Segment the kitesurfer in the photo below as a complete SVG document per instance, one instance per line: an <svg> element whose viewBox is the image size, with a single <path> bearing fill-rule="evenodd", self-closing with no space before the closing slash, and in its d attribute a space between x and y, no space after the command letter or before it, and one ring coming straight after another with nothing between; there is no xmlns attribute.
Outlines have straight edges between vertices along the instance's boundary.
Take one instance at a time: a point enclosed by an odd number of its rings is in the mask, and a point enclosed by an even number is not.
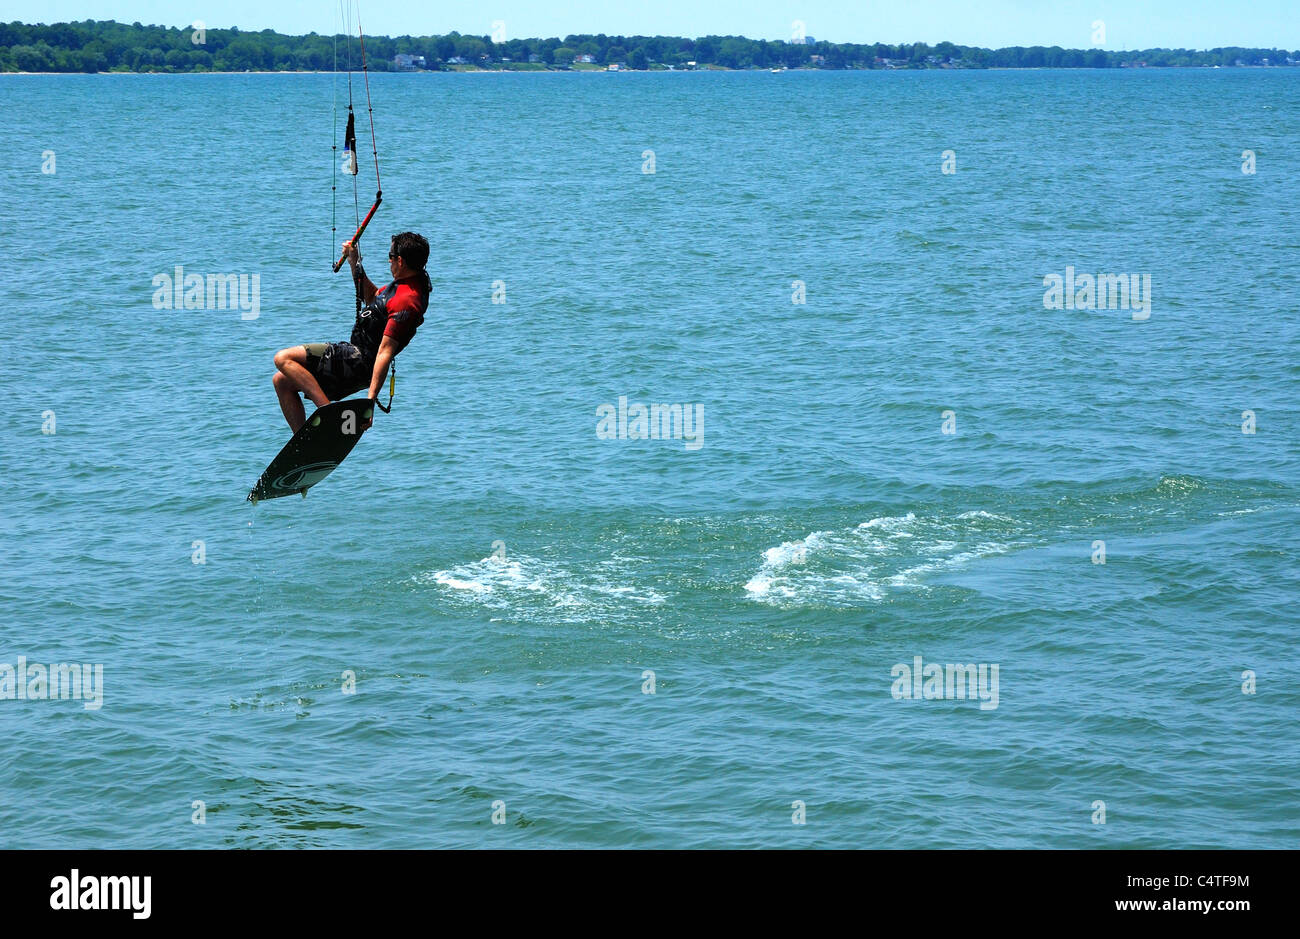
<svg viewBox="0 0 1300 939"><path fill-rule="evenodd" d="M280 350L273 358L277 371L272 380L285 418L294 434L305 422L305 409L299 393L320 407L367 387L369 400L376 401L393 358L405 348L423 321L432 287L425 269L429 254L428 241L415 232L403 232L393 236L388 255L392 282L381 291L366 275L357 246L351 240L343 245L357 287L360 306L349 342L309 343Z"/></svg>

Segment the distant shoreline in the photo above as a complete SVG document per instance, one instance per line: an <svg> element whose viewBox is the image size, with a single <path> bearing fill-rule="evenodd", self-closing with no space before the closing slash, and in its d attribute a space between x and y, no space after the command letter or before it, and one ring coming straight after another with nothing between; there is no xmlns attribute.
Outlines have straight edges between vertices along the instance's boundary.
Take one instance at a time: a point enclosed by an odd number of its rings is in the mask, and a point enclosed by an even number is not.
<svg viewBox="0 0 1300 939"><path fill-rule="evenodd" d="M992 66L977 68L847 68L787 67L779 71L819 73L864 72L924 72L955 73L1012 71L1017 72L1044 71L1077 72L1159 72L1204 70L1239 71L1300 72L1300 67L1251 65L1231 66L1205 65L1149 66L1122 68L1109 67L1047 66L1026 67ZM376 72L387 75L468 75L597 74L655 74L706 72L760 73L773 71L765 66L739 69L719 66L695 69L633 69L579 68L511 69L460 68ZM197 71L162 71L34 72L12 71L0 72L0 78L8 76L27 77L140 76L163 77L192 76L281 76L346 75L347 71L317 70Z"/></svg>
<svg viewBox="0 0 1300 939"><path fill-rule="evenodd" d="M925 70L997 70L1101 68L1300 68L1300 49L1230 46L1201 49L1174 48L1108 49L1104 24L1094 23L1091 34L1081 28L1075 38L1088 46L1072 48L1039 45L990 48L951 42L835 42L808 36L797 21L788 39L755 39L742 36L612 36L605 33L509 39L502 35L372 35L364 37L371 71L380 72L640 71ZM197 22L184 27L90 20L51 24L0 23L0 71L7 74L75 73L258 74L339 72L358 64L352 57L360 33L348 22L346 33L291 35L268 29L208 28Z"/></svg>

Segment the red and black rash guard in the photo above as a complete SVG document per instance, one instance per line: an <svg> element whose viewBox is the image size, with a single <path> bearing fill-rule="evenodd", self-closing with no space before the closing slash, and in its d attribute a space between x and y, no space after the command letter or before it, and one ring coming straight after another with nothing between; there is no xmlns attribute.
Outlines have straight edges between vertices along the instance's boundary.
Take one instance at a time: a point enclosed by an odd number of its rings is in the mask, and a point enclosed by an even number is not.
<svg viewBox="0 0 1300 939"><path fill-rule="evenodd" d="M384 335L390 338L397 344L397 353L405 348L423 321L429 298L416 277L393 282L373 297L358 313L351 336L351 342L360 349L368 364L373 365Z"/></svg>

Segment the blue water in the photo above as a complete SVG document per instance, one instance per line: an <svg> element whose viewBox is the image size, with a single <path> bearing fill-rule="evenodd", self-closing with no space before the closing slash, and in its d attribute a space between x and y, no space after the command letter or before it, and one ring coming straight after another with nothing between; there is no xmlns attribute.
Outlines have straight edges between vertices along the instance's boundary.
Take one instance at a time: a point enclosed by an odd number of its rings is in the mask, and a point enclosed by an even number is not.
<svg viewBox="0 0 1300 939"><path fill-rule="evenodd" d="M376 75L372 83L385 200L362 246L379 272L387 234L409 228L429 235L435 296L424 327L400 359L395 408L309 497L245 504L246 491L289 435L269 384L277 348L349 335L352 286L328 267L355 211L345 184L331 235L332 76L8 76L0 203L9 267L0 529L0 663L102 664L102 708L74 700L0 700L0 847L1294 847L1300 827L1296 609L1300 596L1300 316L1300 75L1288 70L1151 72L1029 72ZM1152 311L1044 308L1043 276L1064 271L1149 274ZM260 309L156 310L152 278L180 265L188 272L259 275ZM701 406L703 441L600 439L596 408L620 400ZM892 669L923 662L998 665L998 700L896 700ZM366 152L357 196L363 213L374 191Z"/></svg>

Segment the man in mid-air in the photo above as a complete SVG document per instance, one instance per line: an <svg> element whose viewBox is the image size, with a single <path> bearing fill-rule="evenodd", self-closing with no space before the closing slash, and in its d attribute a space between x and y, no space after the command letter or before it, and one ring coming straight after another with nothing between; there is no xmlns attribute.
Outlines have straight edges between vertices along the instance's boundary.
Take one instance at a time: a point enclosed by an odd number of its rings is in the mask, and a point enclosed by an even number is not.
<svg viewBox="0 0 1300 939"><path fill-rule="evenodd" d="M343 246L363 302L354 324L350 342L309 343L279 350L273 358L277 371L272 380L285 418L294 434L306 421L305 411L300 392L319 408L368 387L368 399L376 400L393 358L407 345L423 321L432 287L425 269L430 249L425 238L412 231L393 235L388 257L392 282L381 291L366 276L356 244L347 241Z"/></svg>

